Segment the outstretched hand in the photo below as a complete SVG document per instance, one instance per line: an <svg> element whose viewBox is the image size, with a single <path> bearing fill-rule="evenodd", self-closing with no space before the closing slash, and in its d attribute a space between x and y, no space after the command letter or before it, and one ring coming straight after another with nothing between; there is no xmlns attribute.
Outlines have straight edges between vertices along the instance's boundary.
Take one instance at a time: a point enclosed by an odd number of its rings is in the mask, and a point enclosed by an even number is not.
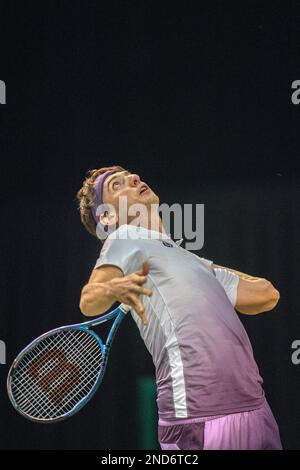
<svg viewBox="0 0 300 470"><path fill-rule="evenodd" d="M148 325L148 320L145 313L145 307L140 297L141 295L145 295L150 297L153 294L152 289L143 286L147 281L147 276L149 272L149 265L148 261L145 261L142 266L140 270L127 276L112 279L110 282L110 285L113 295L119 302L124 303L134 308L136 312L142 320L144 325Z"/></svg>

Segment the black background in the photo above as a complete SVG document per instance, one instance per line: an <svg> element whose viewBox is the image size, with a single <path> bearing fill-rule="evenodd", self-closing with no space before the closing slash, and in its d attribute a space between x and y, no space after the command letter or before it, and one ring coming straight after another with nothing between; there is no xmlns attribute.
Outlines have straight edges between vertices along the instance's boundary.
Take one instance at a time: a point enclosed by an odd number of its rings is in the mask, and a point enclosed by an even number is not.
<svg viewBox="0 0 300 470"><path fill-rule="evenodd" d="M291 103L291 83L300 78L300 10L296 2L194 2L72 1L32 2L0 1L0 77L7 85L7 105L0 105L1 207L1 327L0 338L7 344L7 366L0 365L0 449L136 449L139 444L136 377L153 372L151 360L131 319L127 319L115 343L104 384L92 402L70 421L51 426L42 426L27 422L15 413L6 397L5 380L9 364L20 349L36 336L56 326L83 320L78 306L81 287L86 281L100 250L99 243L80 226L75 196L88 169L117 164L137 173L161 196L161 202L205 203L205 245L199 254L221 264L270 279L281 292L281 301L274 311L255 317L241 317L252 341L255 356L265 381L265 390L280 427L284 447L300 448L300 407L299 402L300 368L291 363L291 342L300 337L298 302L299 282L299 141L300 107Z"/></svg>

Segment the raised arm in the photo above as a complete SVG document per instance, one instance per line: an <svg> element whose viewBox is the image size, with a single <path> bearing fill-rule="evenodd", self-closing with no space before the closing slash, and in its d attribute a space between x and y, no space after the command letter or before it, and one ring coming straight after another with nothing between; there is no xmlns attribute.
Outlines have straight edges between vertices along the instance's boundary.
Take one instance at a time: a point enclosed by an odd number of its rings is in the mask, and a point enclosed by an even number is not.
<svg viewBox="0 0 300 470"><path fill-rule="evenodd" d="M142 295L152 296L152 290L143 286L147 280L147 275L149 271L149 266L147 262L144 262L140 271L124 276L122 270L112 265L105 265L93 270L88 282L82 289L80 301L80 310L86 316L94 316L99 315L105 312L117 301L122 302L133 307L142 320L145 325L148 323L145 314L145 307L139 296Z"/></svg>
<svg viewBox="0 0 300 470"><path fill-rule="evenodd" d="M280 292L273 286L271 282L264 278L255 277L245 273L229 268L213 264L212 266L216 272L219 269L228 271L235 274L239 278L238 280L236 296L235 308L239 313L253 315L272 310L277 304L280 298Z"/></svg>

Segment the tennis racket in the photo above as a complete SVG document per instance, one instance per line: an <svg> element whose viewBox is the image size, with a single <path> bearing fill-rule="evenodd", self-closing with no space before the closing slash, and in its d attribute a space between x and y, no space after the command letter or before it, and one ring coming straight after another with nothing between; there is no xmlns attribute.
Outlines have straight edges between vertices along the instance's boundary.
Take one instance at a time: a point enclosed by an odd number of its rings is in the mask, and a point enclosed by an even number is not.
<svg viewBox="0 0 300 470"><path fill-rule="evenodd" d="M121 305L109 313L91 321L73 325L65 326L52 330L40 336L21 351L12 364L8 374L7 383L8 394L14 408L23 416L33 421L44 423L51 423L63 420L75 414L92 398L103 379L111 346L117 330L130 307L122 303ZM104 345L101 339L90 328L113 319L113 322Z"/></svg>

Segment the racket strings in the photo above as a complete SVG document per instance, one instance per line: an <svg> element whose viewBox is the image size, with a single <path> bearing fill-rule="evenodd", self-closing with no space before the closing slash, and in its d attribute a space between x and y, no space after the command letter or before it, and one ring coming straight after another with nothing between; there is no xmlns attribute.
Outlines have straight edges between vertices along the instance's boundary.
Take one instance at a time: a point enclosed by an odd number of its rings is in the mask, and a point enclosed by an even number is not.
<svg viewBox="0 0 300 470"><path fill-rule="evenodd" d="M26 373L24 374L29 367L30 366L29 361L33 362L33 361L37 359L37 352L41 353L43 350L39 347L37 351L34 351L34 354L30 354L27 361L27 356L20 364L16 373L16 375L20 375L19 384L23 384L27 383L28 379ZM49 381L51 380L53 386L54 373L59 377L61 376L61 372L56 370L52 365L48 363L45 368L44 366L40 372L41 376L48 370L52 371L52 376L49 377ZM71 354L74 349L73 345L68 347L63 343L65 353L69 353ZM86 342L80 345L85 347L85 348L91 344ZM74 353L72 358L69 354L69 359L74 359ZM77 359L77 363L80 364L81 361ZM88 354L88 350L85 350L85 353ZM51 346L51 343L48 343L48 346ZM45 345L46 347L46 342ZM45 352L45 347L44 349ZM23 381L22 379L23 376Z"/></svg>
<svg viewBox="0 0 300 470"><path fill-rule="evenodd" d="M86 377L82 377L80 382L72 390L72 395L69 401L64 401L64 406L68 405L70 401L74 400L74 395L81 391L85 391L84 389L85 385L88 385L93 377L93 370L91 374L86 374ZM56 402L58 404L60 403L61 399L64 395L65 389L69 387L70 381L64 383L61 379L60 381L63 382L64 387L56 389L56 392L51 394L52 401ZM97 348L95 348L89 352L88 355L94 363L101 358L101 354L96 355L98 356L92 355L96 352ZM85 357L84 360L77 360L77 365L86 365L87 358L89 357ZM60 380L63 376L67 376L68 372L69 371L65 371L61 376L57 376ZM53 382L57 379L56 374L53 378ZM83 354L87 354L86 350ZM89 363L89 367L93 364ZM55 382L52 384L55 386ZM83 392L83 397L85 394Z"/></svg>
<svg viewBox="0 0 300 470"><path fill-rule="evenodd" d="M80 387L77 386L75 390L73 387L72 393L73 397L76 393L77 392L81 392L79 391L85 392L84 387L89 383L91 376L87 377L86 378L86 379L81 381L80 386ZM44 392L38 389L37 388L37 393L33 394L31 394L30 399L32 400L36 400L38 405L40 406L41 404L40 399ZM56 401L56 405L60 402L59 398L57 401L57 392L56 394L52 394L51 397L52 401ZM19 402L19 405L23 405L24 401L26 401L28 397L26 395L23 399L23 401ZM55 407L49 403L49 408L53 411ZM69 403L65 401L64 405L65 406ZM62 376L64 378L65 374L66 375L65 371ZM72 395L69 401L72 401ZM64 390L60 390L61 394ZM24 411L28 411L26 408Z"/></svg>
<svg viewBox="0 0 300 470"><path fill-rule="evenodd" d="M11 392L16 403L20 410L33 418L44 419L51 419L70 412L90 391L96 382L103 366L103 356L102 349L97 339L86 330L74 329L67 329L53 334L43 339L27 353L23 356L17 365L11 379Z"/></svg>
<svg viewBox="0 0 300 470"><path fill-rule="evenodd" d="M55 370L56 372L56 376L53 375L47 378L47 381L51 383L52 386L55 385L55 380L58 379L62 380L64 377L68 372L66 369L66 371L62 373L61 370L57 370L55 367L51 370ZM39 399L43 391L43 388L41 389L38 388L36 392L37 398ZM85 348L85 354L87 354L87 351L86 346L91 344L91 342L88 343L86 342L82 344ZM82 364L82 360L77 360L77 366ZM65 350L65 352L67 352L71 349L69 348L68 350L64 344ZM74 359L74 353L72 356L72 359ZM52 397L55 398L55 397L56 396Z"/></svg>
<svg viewBox="0 0 300 470"><path fill-rule="evenodd" d="M33 352L29 353L23 358L21 363L19 364L17 372L20 376L20 383L23 383L21 378L24 373L29 366L29 363L37 359L39 353L46 352L48 345L50 351L52 346L53 342L45 341L45 344L43 344L43 349L39 344ZM72 360L72 356L71 355L74 350L74 344L72 343L69 344L65 342L55 346L63 346L63 351L68 354L68 358ZM43 371L52 370L54 375L53 367L50 367L49 363L47 363L39 369L42 376ZM91 340L88 344L87 340L79 345L85 348L90 345L92 342ZM78 354L78 350L74 352L73 357ZM90 353L85 349L86 354ZM25 381L27 381L27 378L25 374Z"/></svg>
<svg viewBox="0 0 300 470"><path fill-rule="evenodd" d="M38 404L40 407L41 403L41 399L43 394L41 390L37 389L37 393L35 395L37 396L33 397L37 400L36 406ZM48 409L49 407L51 412L55 411L55 407L52 405L48 403ZM88 381L89 380L84 380L86 381L82 382L82 386L84 386ZM28 407L30 407L30 404L27 404L27 406L25 409L26 412L28 412ZM52 402L55 397L55 395L53 396L52 394ZM74 391L74 389L72 391L74 396L75 389ZM80 364L81 361L77 363ZM76 390L77 391L78 391L78 387ZM86 352L85 353L86 355ZM32 397L32 394L31 395ZM30 398L31 400L31 397Z"/></svg>
<svg viewBox="0 0 300 470"><path fill-rule="evenodd" d="M37 387L35 395L34 393L30 395L30 399L33 400L37 400L37 404L41 404L39 401L41 396L44 392L38 388ZM80 386L75 389L72 390L73 396L76 392L80 391L79 388L84 389L84 386L89 383L89 381L91 377L89 376L90 377L86 377L86 379L81 381ZM59 391L61 396L64 391L59 389L56 393L52 393L51 396L52 401L56 402L56 405L58 405L60 401L58 393ZM69 371L65 371L60 375L57 377L61 379L61 383L63 378L67 376L68 372ZM19 405L23 405L24 401L27 401L28 397L29 396L25 396L22 401L19 402ZM53 377L53 381L51 385L55 387L55 383L56 377ZM51 406L51 402L49 405L52 411L54 410L54 406L55 405ZM22 411L28 412L28 407L30 407L30 404L27 405L29 406ZM82 361L77 361L77 365L82 363ZM65 406L69 403L65 401L64 405ZM69 401L72 401L72 396L71 398ZM94 360L98 359L98 357L94 359ZM83 392L86 390L82 390ZM68 385L68 383L65 384ZM84 392L83 395L84 397Z"/></svg>
<svg viewBox="0 0 300 470"><path fill-rule="evenodd" d="M43 370L40 369L40 375L43 376L42 372L47 372L47 370L51 370L44 377L46 376L48 383L49 381L53 387L55 384L55 380L57 379L61 380L63 377L61 370L54 367L48 362L44 368L43 366ZM64 345L64 353L68 353L68 361L73 362L77 354L77 360L76 362L77 366L82 364L83 361L78 358L78 351L72 352L74 349L74 344L68 346ZM92 339L91 341L82 343L80 346L84 347L84 354L91 356L91 352L92 354L96 348L92 351L88 351L86 348L90 346L93 342ZM68 368L63 374L68 374ZM23 373L22 369L19 373ZM53 348L52 351L56 351ZM59 365L59 361L58 362Z"/></svg>

